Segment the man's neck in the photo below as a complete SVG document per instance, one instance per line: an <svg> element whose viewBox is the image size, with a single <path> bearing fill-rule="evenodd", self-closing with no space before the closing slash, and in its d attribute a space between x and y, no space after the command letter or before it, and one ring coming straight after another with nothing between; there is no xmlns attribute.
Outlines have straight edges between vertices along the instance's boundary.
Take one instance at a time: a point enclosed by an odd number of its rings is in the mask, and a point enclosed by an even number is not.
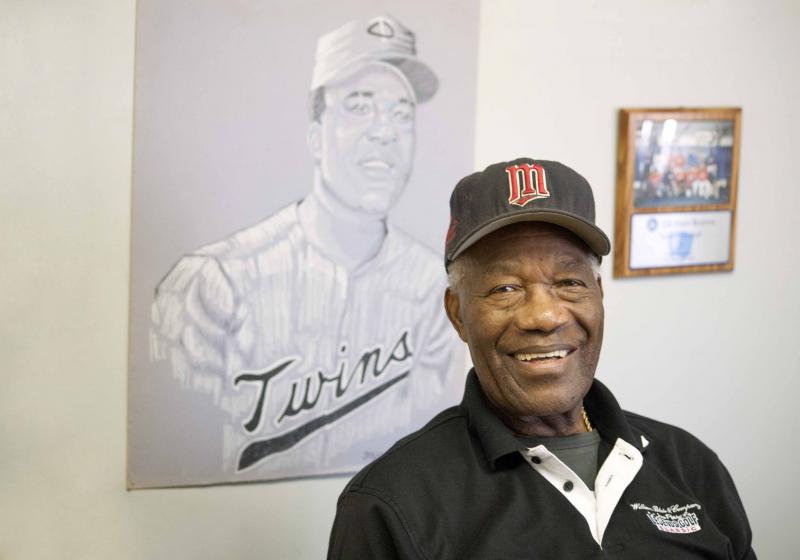
<svg viewBox="0 0 800 560"><path fill-rule="evenodd" d="M386 233L385 216L374 216L349 208L336 199L322 184L320 178L316 176L314 186L310 195L301 202L298 209L299 220L311 243L333 260L349 270L353 270L374 257L379 252Z"/></svg>
<svg viewBox="0 0 800 560"><path fill-rule="evenodd" d="M528 437L561 437L584 433L588 431L582 415L582 405L565 413L543 416L524 416L512 417L500 412L501 420L518 435Z"/></svg>

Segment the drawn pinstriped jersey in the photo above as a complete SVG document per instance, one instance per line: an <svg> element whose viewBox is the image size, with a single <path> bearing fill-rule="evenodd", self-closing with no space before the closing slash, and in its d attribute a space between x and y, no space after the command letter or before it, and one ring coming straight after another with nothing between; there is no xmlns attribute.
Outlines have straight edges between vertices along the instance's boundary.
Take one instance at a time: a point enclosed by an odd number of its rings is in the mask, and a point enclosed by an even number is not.
<svg viewBox="0 0 800 560"><path fill-rule="evenodd" d="M456 402L462 381L461 345L446 318L441 303L445 282L440 257L402 232L390 227L378 256L358 269L350 272L312 246L300 226L295 203L262 222L182 258L159 285L152 310L151 358L168 360L183 389L207 392L229 420L224 427L222 468L226 473L261 478L354 472L402 436L421 426L439 410Z"/></svg>

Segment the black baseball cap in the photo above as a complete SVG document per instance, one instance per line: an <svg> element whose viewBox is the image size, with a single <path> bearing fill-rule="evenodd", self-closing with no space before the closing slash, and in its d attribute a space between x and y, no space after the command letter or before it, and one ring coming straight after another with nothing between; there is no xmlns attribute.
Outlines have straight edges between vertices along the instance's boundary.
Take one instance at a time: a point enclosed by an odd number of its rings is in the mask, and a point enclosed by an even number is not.
<svg viewBox="0 0 800 560"><path fill-rule="evenodd" d="M529 221L550 223L567 229L583 240L599 258L610 253L610 241L604 232L595 225L595 208L592 190L585 178L572 169L558 162L525 158L519 158L511 161L496 163L459 181L450 197L451 218L445 245L445 268L449 267L453 260L489 233L516 222Z"/></svg>

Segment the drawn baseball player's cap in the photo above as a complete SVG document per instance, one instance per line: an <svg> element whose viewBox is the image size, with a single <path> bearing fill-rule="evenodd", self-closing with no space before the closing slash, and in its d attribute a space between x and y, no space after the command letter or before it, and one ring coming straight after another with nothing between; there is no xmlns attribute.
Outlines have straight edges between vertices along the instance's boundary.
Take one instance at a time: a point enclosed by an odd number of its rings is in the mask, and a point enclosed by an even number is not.
<svg viewBox="0 0 800 560"><path fill-rule="evenodd" d="M574 170L558 162L520 158L510 161L493 164L460 180L452 192L450 200L451 219L445 244L445 265L446 269L463 252L488 234L501 228L519 222L528 221L549 223L565 228L581 238L599 258L610 253L610 242L605 233L595 225L595 207L593 193L587 180Z"/></svg>
<svg viewBox="0 0 800 560"><path fill-rule="evenodd" d="M311 87L311 91L329 82L338 75L372 61L378 61L392 65L404 74L414 91L417 102L428 101L438 90L438 80L433 71L416 57L416 40L414 34L393 17L386 15L382 15L366 20L352 21L321 37L318 42Z"/></svg>

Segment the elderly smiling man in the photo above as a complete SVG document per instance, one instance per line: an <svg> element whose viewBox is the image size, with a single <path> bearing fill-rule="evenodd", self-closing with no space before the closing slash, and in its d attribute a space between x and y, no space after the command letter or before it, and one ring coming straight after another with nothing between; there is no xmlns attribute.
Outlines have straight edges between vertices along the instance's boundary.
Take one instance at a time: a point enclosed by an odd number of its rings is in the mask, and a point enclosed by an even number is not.
<svg viewBox="0 0 800 560"><path fill-rule="evenodd" d="M459 336L468 344L473 363L461 405L441 412L426 427L402 440L352 479L340 498L328 558L477 559L516 558L576 559L613 557L634 558L754 558L748 521L732 480L716 454L686 431L620 409L610 390L594 378L602 342L604 317L599 261L610 250L607 236L594 224L594 202L590 186L582 176L558 162L523 159L493 165L460 181L451 196L451 225L445 245L450 284L445 295L445 309Z"/></svg>

